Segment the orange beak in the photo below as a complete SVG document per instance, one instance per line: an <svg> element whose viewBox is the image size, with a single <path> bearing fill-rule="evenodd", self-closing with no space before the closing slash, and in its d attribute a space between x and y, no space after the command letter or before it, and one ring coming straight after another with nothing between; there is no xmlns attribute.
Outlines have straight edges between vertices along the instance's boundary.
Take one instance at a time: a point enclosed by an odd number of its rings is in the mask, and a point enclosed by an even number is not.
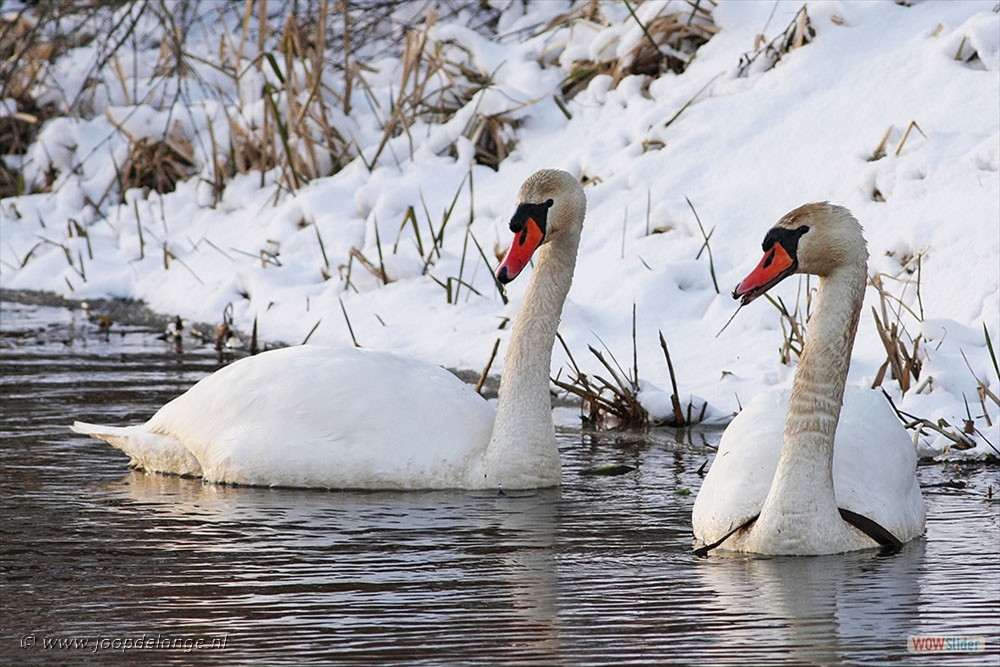
<svg viewBox="0 0 1000 667"><path fill-rule="evenodd" d="M508 283L515 279L528 263L533 254L541 244L545 237L545 232L542 227L533 217L527 217L521 230L515 233L514 240L497 269L495 274L498 281L504 284Z"/></svg>
<svg viewBox="0 0 1000 667"><path fill-rule="evenodd" d="M780 242L775 242L770 249L766 251L764 256L756 268L737 286L732 295L734 299L741 299L741 305L746 305L763 294L786 277L794 273L797 267L797 261L788 253Z"/></svg>

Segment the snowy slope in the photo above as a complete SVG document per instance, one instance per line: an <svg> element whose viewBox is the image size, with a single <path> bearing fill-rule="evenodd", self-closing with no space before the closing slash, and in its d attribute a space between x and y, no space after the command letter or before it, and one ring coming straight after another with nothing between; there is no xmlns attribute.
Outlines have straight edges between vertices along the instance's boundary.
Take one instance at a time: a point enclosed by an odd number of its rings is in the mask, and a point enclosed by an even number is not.
<svg viewBox="0 0 1000 667"><path fill-rule="evenodd" d="M738 77L740 57L784 31L802 5L794 2L722 2L712 11L718 31L681 75L628 76L612 88L611 76L597 76L561 110L553 96L576 62L624 55L644 37L621 3L601 3L608 25L577 22L555 30L540 29L571 6L562 2L508 2L496 37L490 40L458 22L438 21L429 38L463 48L470 67L493 76L493 84L448 122L411 127L378 153L388 103L400 78L400 59L372 49L368 82L382 106L357 104L349 125L373 170L358 158L333 176L315 179L296 193L276 190L277 173L236 176L213 208L207 185L193 178L165 196L128 192L125 204L101 203L102 215L86 202L100 202L128 146L112 119L136 135L158 136L175 119L193 136L219 122L219 111L207 101L183 113L130 104L109 87L106 111L89 120L51 119L27 157L26 180L39 179L53 166L61 172L52 191L2 200L0 275L4 288L44 289L79 298L114 296L144 299L154 310L212 323L232 303L237 327L248 329L255 317L263 338L297 344L316 326L309 343L352 344L342 305L361 346L406 352L452 368L482 369L497 337L503 342L492 371L498 373L509 329L499 325L516 312L527 280L513 282L504 306L467 229L495 266L494 249L509 243L506 226L520 181L540 167L558 167L588 178L588 216L574 283L560 330L584 370L597 370L585 347L607 345L623 363L631 360L631 305L637 310L638 363L651 405L663 402L656 389L671 386L656 334L662 332L670 347L683 401L696 395L727 416L768 385L789 385L795 366L780 363L781 315L763 299L744 309L721 335L714 337L737 308L729 290L758 262L763 234L783 213L805 202L827 200L849 207L866 228L872 274L886 274L886 288L908 306L898 316L911 336L922 335L921 386L902 395L893 381L883 382L899 407L916 415L960 426L969 410L980 432L974 454L997 453L1000 410L987 399L992 427L983 416L973 374L1000 394L982 327L1000 345L1000 16L990 2L808 2L815 37L768 69L757 67ZM462 135L474 113L504 113L517 120L514 151L496 170L473 164L473 146ZM869 288L848 383L869 386L886 357L870 309L879 306L878 292ZM441 254L425 276L413 229L402 226L409 206L416 211L424 244L455 199ZM379 244L391 283L384 285L354 260L348 286L344 278L352 247L378 266ZM806 283L793 278L773 291L791 308ZM720 292L716 293L701 232L686 198L693 204L707 233ZM460 276L479 293L460 287L457 304L449 304L443 284ZM922 438L922 452L942 451L950 442L934 433ZM81 70L71 57L59 70L68 87ZM664 3L644 2L638 16L646 21L664 9ZM553 375L567 362L557 345ZM204 145L194 141L199 162L209 162ZM891 126L883 157L872 159Z"/></svg>

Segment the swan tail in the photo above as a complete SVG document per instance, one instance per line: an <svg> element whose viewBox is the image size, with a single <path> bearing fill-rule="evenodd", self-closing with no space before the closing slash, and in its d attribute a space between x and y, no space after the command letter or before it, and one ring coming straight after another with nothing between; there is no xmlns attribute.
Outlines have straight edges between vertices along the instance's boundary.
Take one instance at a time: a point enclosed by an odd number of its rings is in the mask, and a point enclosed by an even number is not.
<svg viewBox="0 0 1000 667"><path fill-rule="evenodd" d="M100 425L76 421L70 427L74 432L104 440L130 457L132 466L149 471L162 472L186 476L202 476L201 466L197 459L186 446L171 436L149 432L142 426L117 427Z"/></svg>

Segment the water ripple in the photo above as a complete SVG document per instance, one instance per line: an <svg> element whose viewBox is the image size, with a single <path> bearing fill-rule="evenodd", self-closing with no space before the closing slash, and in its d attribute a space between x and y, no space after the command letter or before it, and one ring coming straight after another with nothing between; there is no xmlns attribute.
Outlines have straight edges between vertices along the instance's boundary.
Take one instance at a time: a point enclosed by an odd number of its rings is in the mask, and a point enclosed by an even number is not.
<svg viewBox="0 0 1000 667"><path fill-rule="evenodd" d="M212 350L175 351L146 333L64 341L59 328L83 326L59 311L13 316L8 308L3 322L2 509L0 568L4 605L1 659L4 665L116 660L79 649L44 649L43 639L83 638L112 645L130 637L162 642L142 659L169 664L222 658L226 663L277 665L325 664L756 665L930 663L905 651L909 634L986 635L990 653L949 656L948 665L998 665L1000 578L998 505L984 500L985 487L996 484L995 468L928 465L919 470L929 508L927 535L888 558L869 553L813 558L752 558L722 554L700 559L691 554L690 512L708 450L662 437L614 442L560 428L564 488L502 497L480 492L353 493L237 488L127 470L127 458L104 444L71 434L65 426L74 418L112 422L137 421L218 365ZM638 466L638 471L612 478L578 476L580 469L619 464ZM963 490L937 486L956 478L966 483ZM19 646L29 635L39 642L31 649Z"/></svg>

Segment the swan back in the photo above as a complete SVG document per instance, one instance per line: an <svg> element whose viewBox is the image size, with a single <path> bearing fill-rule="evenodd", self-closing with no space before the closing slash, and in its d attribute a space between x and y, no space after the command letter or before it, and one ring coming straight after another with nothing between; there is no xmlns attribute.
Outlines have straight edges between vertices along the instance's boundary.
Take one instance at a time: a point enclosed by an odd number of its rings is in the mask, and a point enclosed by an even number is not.
<svg viewBox="0 0 1000 667"><path fill-rule="evenodd" d="M233 363L199 382L187 392L167 404L148 421L144 429L155 434L167 434L186 445L199 461L205 478L217 482L275 486L343 488L439 488L469 486L469 476L481 476L478 462L468 456L477 443L487 443L495 412L483 398L444 369L392 353L355 349L302 346L271 351Z"/></svg>

